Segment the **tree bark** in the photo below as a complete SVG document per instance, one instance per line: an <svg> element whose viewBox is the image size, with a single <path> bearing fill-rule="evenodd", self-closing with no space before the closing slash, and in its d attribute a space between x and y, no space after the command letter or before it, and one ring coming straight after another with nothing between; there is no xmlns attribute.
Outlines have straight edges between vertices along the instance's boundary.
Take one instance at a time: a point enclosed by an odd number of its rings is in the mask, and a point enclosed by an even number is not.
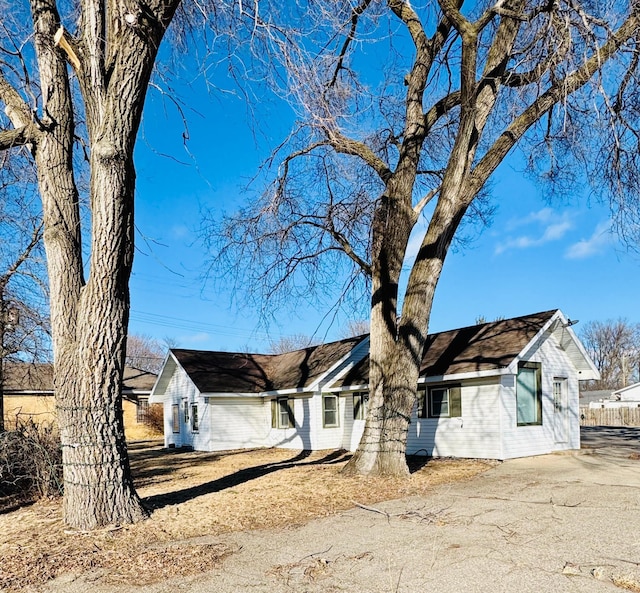
<svg viewBox="0 0 640 593"><path fill-rule="evenodd" d="M55 366L54 384L63 452L64 522L79 529L87 530L109 524L134 522L147 516L133 485L125 441L121 389L130 301L128 284L133 262L135 174L133 152L149 79L162 38L180 0L158 0L149 4L131 23L121 9L86 0L83 4L81 39L72 43L77 55L74 63L84 102L90 152L91 259L89 280L84 279L79 202L73 167L74 111L65 54L54 45L54 35L61 25L54 0L32 0L32 9L38 65L44 100L42 125L33 144L45 223L44 238L50 282L51 318Z"/></svg>

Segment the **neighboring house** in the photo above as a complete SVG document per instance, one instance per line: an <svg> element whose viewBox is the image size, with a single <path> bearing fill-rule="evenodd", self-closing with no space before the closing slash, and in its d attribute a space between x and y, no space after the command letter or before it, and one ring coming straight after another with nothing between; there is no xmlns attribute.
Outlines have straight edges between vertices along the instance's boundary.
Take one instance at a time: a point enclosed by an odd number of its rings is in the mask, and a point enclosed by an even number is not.
<svg viewBox="0 0 640 593"><path fill-rule="evenodd" d="M610 399L613 390L585 390L580 392L579 403L581 408L590 408L592 404L601 403L605 399Z"/></svg>
<svg viewBox="0 0 640 593"><path fill-rule="evenodd" d="M578 380L598 379L600 375L562 313L556 310L429 335L427 340L418 383L418 401L412 414L407 443L408 454L505 459L580 448L578 393ZM205 451L266 447L355 450L362 434L368 401L368 335L276 355L216 352L170 349L149 401L164 404L166 447L186 446Z"/></svg>
<svg viewBox="0 0 640 593"><path fill-rule="evenodd" d="M31 418L37 422L50 422L55 420L56 416L53 386L53 365L44 363L31 363L5 362L4 371L4 402L5 422L7 427L14 426L17 420ZM155 374L130 367L125 367L122 390L123 400L123 412L126 437L130 440L138 440L158 436L158 431L149 426L148 420L150 412L149 403L149 395L157 377Z"/></svg>
<svg viewBox="0 0 640 593"><path fill-rule="evenodd" d="M640 408L640 383L636 383L614 391L608 392L608 396L604 397L597 401L590 402L589 409L612 408Z"/></svg>

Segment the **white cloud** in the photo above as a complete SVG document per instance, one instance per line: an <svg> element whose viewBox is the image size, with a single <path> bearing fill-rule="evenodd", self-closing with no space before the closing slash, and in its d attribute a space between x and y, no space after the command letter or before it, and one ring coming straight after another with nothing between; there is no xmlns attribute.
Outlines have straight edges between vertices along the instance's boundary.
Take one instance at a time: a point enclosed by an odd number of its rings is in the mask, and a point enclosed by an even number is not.
<svg viewBox="0 0 640 593"><path fill-rule="evenodd" d="M194 344L203 343L208 341L212 338L208 333L204 332L200 332L200 333L178 337L177 341L180 343L190 344Z"/></svg>
<svg viewBox="0 0 640 593"><path fill-rule="evenodd" d="M568 259L582 259L590 257L603 251L605 247L611 243L611 229L609 220L598 225L591 236L587 239L583 239L573 244L566 251L564 256Z"/></svg>
<svg viewBox="0 0 640 593"><path fill-rule="evenodd" d="M558 241L564 237L568 231L572 229L574 225L571 216L568 212L562 213L556 213L550 208L545 208L518 219L514 220L507 224L507 229L513 229L525 226L535 226L535 232L514 237L510 237L503 242L497 245L494 252L498 255L512 249L523 249L535 247L554 241Z"/></svg>

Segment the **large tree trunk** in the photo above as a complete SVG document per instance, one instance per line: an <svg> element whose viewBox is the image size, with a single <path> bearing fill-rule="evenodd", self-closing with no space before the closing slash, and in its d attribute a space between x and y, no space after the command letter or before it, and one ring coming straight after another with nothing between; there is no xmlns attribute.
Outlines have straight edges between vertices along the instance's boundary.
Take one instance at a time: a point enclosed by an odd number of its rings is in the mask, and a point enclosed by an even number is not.
<svg viewBox="0 0 640 593"><path fill-rule="evenodd" d="M88 529L107 524L135 522L147 515L133 487L126 448L122 411L121 387L129 306L128 282L133 258L133 214L134 168L130 158L115 159L94 148L92 155L92 198L94 206L91 276L80 297L77 315L77 339L73 353L64 361L57 360L57 391L59 406L64 408L64 420L61 424L65 475L64 517L68 524Z"/></svg>
<svg viewBox="0 0 640 593"><path fill-rule="evenodd" d="M33 0L32 5L40 78L43 91L43 124L34 147L45 223L44 239L50 280L51 318L55 365L54 383L63 450L64 496L64 522L85 531L107 524L135 522L147 515L134 489L127 454L123 421L121 388L129 310L129 281L133 260L134 230L133 211L135 188L133 152L150 74L162 38L180 0L156 0L148 4L138 21L124 22L128 15L118 7L88 2L83 3L83 39L74 44L80 57L74 65L83 94L90 152L91 263L88 284L84 281L80 209L73 167L74 112L65 56L54 44L54 35L61 24L54 0Z"/></svg>
<svg viewBox="0 0 640 593"><path fill-rule="evenodd" d="M416 398L419 373L435 291L451 241L466 209L466 199L461 193L445 189L436 208L407 283L401 318L397 317L398 282L410 231L415 221L413 210L390 207L379 207L374 222L373 261L378 263L373 266L372 283L373 288L369 364L369 409L362 438L356 451L343 471L348 474L408 476L406 457L407 435Z"/></svg>

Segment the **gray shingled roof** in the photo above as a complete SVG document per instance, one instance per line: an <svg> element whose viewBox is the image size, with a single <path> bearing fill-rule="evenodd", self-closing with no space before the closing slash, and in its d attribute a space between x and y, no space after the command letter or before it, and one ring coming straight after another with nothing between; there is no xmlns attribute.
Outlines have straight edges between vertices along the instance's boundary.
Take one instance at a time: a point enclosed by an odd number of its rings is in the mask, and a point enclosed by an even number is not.
<svg viewBox="0 0 640 593"><path fill-rule="evenodd" d="M281 354L259 354L237 353L176 349L170 350L201 393L257 393L306 387L310 385L346 355L367 336L361 336Z"/></svg>
<svg viewBox="0 0 640 593"><path fill-rule="evenodd" d="M442 376L463 373L496 370L508 366L557 311L552 310L530 315L472 326L428 335L420 371L420 377ZM338 386L361 385L368 384L369 357L367 356L349 371Z"/></svg>

